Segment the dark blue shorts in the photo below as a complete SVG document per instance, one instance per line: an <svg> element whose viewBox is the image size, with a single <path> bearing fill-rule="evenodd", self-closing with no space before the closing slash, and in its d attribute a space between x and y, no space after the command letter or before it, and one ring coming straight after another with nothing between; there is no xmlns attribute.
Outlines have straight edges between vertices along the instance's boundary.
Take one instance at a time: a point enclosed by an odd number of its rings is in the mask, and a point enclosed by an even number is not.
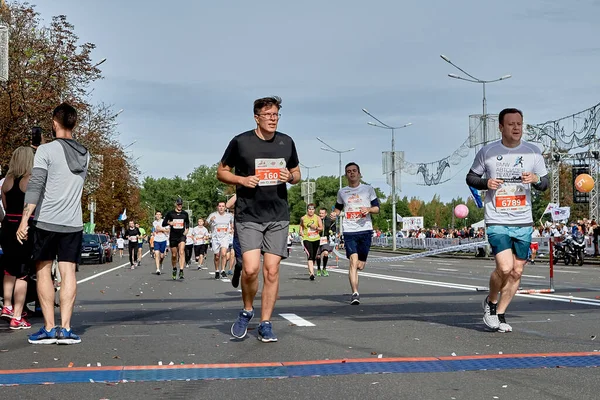
<svg viewBox="0 0 600 400"><path fill-rule="evenodd" d="M138 248L141 248L139 249L143 248L143 242L139 242L138 244Z"/></svg>
<svg viewBox="0 0 600 400"><path fill-rule="evenodd" d="M236 259L242 259L242 253L240 243L236 233L234 231L234 235L232 243L233 251L234 249Z"/></svg>
<svg viewBox="0 0 600 400"><path fill-rule="evenodd" d="M155 240L154 245L154 251L157 251L161 253L165 253L167 246L167 241L157 242Z"/></svg>
<svg viewBox="0 0 600 400"><path fill-rule="evenodd" d="M363 231L361 232L354 232L346 233L345 231L343 235L346 252L346 255L349 259L352 254L358 254L358 260L361 261L366 262L369 251L371 245L372 237L372 231Z"/></svg>

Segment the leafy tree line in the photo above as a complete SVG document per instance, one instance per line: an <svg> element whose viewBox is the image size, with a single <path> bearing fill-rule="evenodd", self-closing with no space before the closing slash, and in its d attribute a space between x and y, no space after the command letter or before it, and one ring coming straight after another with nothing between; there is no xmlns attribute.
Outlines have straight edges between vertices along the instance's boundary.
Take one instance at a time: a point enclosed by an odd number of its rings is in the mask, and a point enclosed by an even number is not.
<svg viewBox="0 0 600 400"><path fill-rule="evenodd" d="M0 165L5 173L12 154L17 147L30 145L31 127L38 126L44 130L43 142L51 142L52 114L55 107L65 101L78 110L78 123L73 133L75 138L87 147L92 157L83 193L82 204L84 221L89 221L88 202L93 199L97 202L95 220L97 230L110 231L123 209L127 208L129 215L136 216L143 215L139 199L138 170L134 162L127 157L118 137L116 118L117 113L109 105L92 103L90 86L102 77L99 65L102 60L93 60L94 43L80 43L74 27L64 15L55 16L45 25L35 7L25 2L13 1L0 7L0 22L5 23L9 30L9 80L0 84Z"/></svg>
<svg viewBox="0 0 600 400"><path fill-rule="evenodd" d="M215 210L217 202L227 200L235 191L234 187L223 184L216 179L216 165L211 166L201 165L186 177L162 178L146 177L142 184L140 199L146 213L146 224L150 221L153 215L154 211L158 210L164 213L173 208L175 199L179 196L184 200L184 208L192 211L193 218L205 217ZM457 198L447 203L441 201L438 194L431 201L426 202L415 197L409 198L405 196L397 200L397 214L401 216L424 216L425 227L436 227L445 228L452 227L452 218L454 206L462 203L468 205L470 212L468 219L464 221L454 220L454 226L458 228L470 223L483 219L483 210L477 208L472 199L466 201L461 198ZM339 186L338 176L321 176L310 180L316 184L316 191L313 196L312 200L319 208L324 207L329 211L334 207ZM385 231L392 228L392 205L390 200L379 188L375 187L375 191L381 203L381 213L373 216L374 228ZM288 188L288 196L291 223L296 224L305 213L307 204L301 194L301 183ZM343 178L343 186L347 185L347 180ZM400 223L398 229L402 228Z"/></svg>

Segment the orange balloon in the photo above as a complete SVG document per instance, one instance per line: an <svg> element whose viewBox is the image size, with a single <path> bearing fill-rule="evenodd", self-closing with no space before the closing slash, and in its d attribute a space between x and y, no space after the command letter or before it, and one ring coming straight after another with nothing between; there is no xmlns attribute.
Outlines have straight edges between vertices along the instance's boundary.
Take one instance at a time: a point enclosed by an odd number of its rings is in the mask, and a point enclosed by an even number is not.
<svg viewBox="0 0 600 400"><path fill-rule="evenodd" d="M586 193L591 191L593 188L595 183L593 178L588 174L581 174L576 177L575 182L575 187L577 191Z"/></svg>

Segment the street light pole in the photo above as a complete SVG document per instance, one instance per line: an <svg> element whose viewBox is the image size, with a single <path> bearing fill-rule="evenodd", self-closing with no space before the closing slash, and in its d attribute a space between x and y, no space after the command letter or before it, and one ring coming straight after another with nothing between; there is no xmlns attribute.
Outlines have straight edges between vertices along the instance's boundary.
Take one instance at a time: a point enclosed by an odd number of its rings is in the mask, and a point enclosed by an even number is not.
<svg viewBox="0 0 600 400"><path fill-rule="evenodd" d="M367 122L368 125L384 129L391 130L392 137L391 140L391 159L392 163L391 178L391 189L392 211L392 218L393 222L392 227L392 236L393 234L392 248L395 252L397 248L396 238L397 232L397 222L396 199L396 171L395 138L395 130L405 128L412 125L412 123L408 123L401 126L395 127L390 126L384 123L373 115L367 110L363 108L362 111L378 122L378 124L371 122Z"/></svg>
<svg viewBox="0 0 600 400"><path fill-rule="evenodd" d="M318 136L317 139L319 141L327 147L321 147L321 150L327 151L333 153L337 153L339 158L339 190L343 189L342 188L342 154L350 152L355 150L355 148L351 148L346 150L338 150L334 148L320 138ZM338 225L340 236L343 232L342 221L343 216L340 213L340 222Z"/></svg>
<svg viewBox="0 0 600 400"><path fill-rule="evenodd" d="M474 83L483 84L483 102L482 127L483 131L484 145L488 143L487 115L486 88L486 84L500 81L505 80L511 78L511 74L504 75L499 78L491 80L483 80L475 77L464 70L452 62L448 57L444 55L439 55L442 59L472 79L470 79L459 76L455 74L448 74L448 76L452 78Z"/></svg>
<svg viewBox="0 0 600 400"><path fill-rule="evenodd" d="M307 181L306 179L307 185L307 205L312 203L312 193L310 193L310 170L316 168L320 167L321 165L310 166L310 167L300 163L300 166L305 168L307 171Z"/></svg>

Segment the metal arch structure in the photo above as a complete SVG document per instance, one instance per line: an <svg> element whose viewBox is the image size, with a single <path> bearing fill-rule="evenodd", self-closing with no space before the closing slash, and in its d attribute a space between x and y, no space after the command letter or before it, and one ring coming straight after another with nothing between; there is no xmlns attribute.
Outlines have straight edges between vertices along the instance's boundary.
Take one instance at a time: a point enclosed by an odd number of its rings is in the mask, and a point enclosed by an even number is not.
<svg viewBox="0 0 600 400"><path fill-rule="evenodd" d="M527 124L524 131L524 136L527 141L540 143L543 148L543 152L548 160L551 177L551 201L557 205L560 201L560 164L562 160L584 159L588 161L591 176L597 181L600 170L600 164L598 157L600 147L596 133L600 124L600 102L592 107L571 115L556 120L534 125ZM595 184L590 194L589 207L589 218L596 218L600 217L600 192ZM570 150L588 147L588 151L570 154Z"/></svg>
<svg viewBox="0 0 600 400"><path fill-rule="evenodd" d="M596 132L600 123L600 102L592 107L571 115L556 120L534 125L527 124L524 131L524 136L527 141L536 142L542 144L544 152L557 151L561 153L567 153L571 150L592 145L596 138Z"/></svg>
<svg viewBox="0 0 600 400"><path fill-rule="evenodd" d="M600 166L600 151L593 149L597 145L597 141L590 144L590 151L575 153L562 153L550 151L548 161L550 166L551 180L551 203L560 204L560 183L559 179L561 162L571 160L587 161L589 168L590 174L597 182ZM589 217L593 219L597 219L599 215L599 192L595 184L589 194Z"/></svg>
<svg viewBox="0 0 600 400"><path fill-rule="evenodd" d="M438 185L448 181L452 178L451 169L452 165L457 165L461 163L462 159L469 155L470 149L469 144L471 139L467 138L458 149L457 149L450 155L436 161L431 162L413 163L404 161L402 164L401 171L409 174L410 175L418 175L418 185L429 186Z"/></svg>

